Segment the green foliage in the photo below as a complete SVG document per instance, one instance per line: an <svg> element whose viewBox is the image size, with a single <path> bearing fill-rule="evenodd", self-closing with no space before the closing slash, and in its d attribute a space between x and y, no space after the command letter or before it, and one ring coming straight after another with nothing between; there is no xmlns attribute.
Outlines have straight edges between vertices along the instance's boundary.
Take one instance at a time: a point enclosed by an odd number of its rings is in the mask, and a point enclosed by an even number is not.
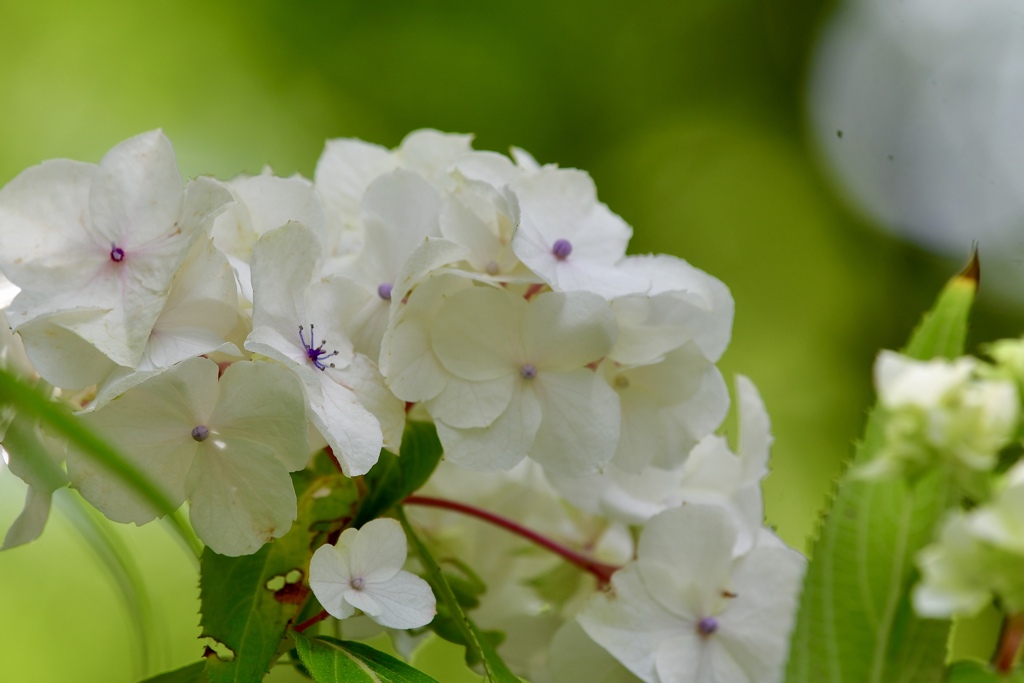
<svg viewBox="0 0 1024 683"><path fill-rule="evenodd" d="M450 621L444 620L440 621L441 627L447 632L441 636L451 640L458 634L458 642L465 644L467 651L467 662L480 661L483 666L489 681L493 683L518 683L519 679L511 672L496 651L495 634L482 632L466 614L435 559L410 524L403 510L398 507L398 517L409 539L425 568L426 578L438 599L439 616L443 608L450 617ZM449 626L454 626L453 633L447 630Z"/></svg>
<svg viewBox="0 0 1024 683"><path fill-rule="evenodd" d="M821 526L805 581L796 626L792 639L786 680L790 683L873 683L935 681L942 678L949 621L918 619L909 605L909 591L916 578L914 555L931 540L933 528L952 501L952 486L947 472L934 471L910 485L900 480L866 481L846 475L838 484L831 510ZM969 314L977 287L976 273L969 269L949 282L933 307L914 332L904 353L919 359L959 356L963 352ZM863 442L858 446L853 466L870 460L883 444L884 416L876 409L870 413Z"/></svg>
<svg viewBox="0 0 1024 683"><path fill-rule="evenodd" d="M357 495L354 484L335 469L327 467L321 457L315 460L310 470L296 473L293 477L298 499L298 517L288 534L266 545L253 555L237 557L225 557L206 549L201 560L202 637L212 638L215 642L208 654L206 668L212 683L224 681L244 682L261 680L279 654L289 624L294 621L301 606L307 601L309 590L305 584L312 547L323 533L322 522L351 516Z"/></svg>
<svg viewBox="0 0 1024 683"><path fill-rule="evenodd" d="M442 449L433 423L408 422L404 433L399 457L383 450L379 460L365 477L369 491L360 507L353 525L357 528L377 517L423 485L436 467L442 454Z"/></svg>
<svg viewBox="0 0 1024 683"><path fill-rule="evenodd" d="M1024 683L1024 671L1017 671L1007 676L1002 675L993 670L991 666L986 663L974 661L962 661L951 665L944 680L947 683Z"/></svg>
<svg viewBox="0 0 1024 683"><path fill-rule="evenodd" d="M209 683L209 674L205 671L206 661L199 661L181 668L149 678L140 683Z"/></svg>
<svg viewBox="0 0 1024 683"><path fill-rule="evenodd" d="M317 683L439 683L434 679L399 660L362 643L350 641L343 641L327 637L307 638L300 633L293 634L300 659Z"/></svg>

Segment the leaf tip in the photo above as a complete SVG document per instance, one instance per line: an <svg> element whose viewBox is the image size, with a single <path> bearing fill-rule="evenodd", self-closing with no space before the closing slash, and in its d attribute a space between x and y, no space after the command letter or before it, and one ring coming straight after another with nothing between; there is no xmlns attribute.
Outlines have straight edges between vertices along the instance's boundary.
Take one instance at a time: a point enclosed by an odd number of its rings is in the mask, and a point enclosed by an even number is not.
<svg viewBox="0 0 1024 683"><path fill-rule="evenodd" d="M981 274L979 253L977 243L973 243L972 248L971 257L966 267L958 274L957 279L967 282L973 285L975 289L979 286Z"/></svg>

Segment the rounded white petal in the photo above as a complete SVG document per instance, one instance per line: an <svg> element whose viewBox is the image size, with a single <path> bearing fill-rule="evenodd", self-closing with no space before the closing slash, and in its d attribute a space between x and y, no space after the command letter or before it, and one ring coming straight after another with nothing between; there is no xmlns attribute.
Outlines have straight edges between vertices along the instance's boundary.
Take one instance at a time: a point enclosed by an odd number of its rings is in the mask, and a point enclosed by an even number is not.
<svg viewBox="0 0 1024 683"><path fill-rule="evenodd" d="M431 622L436 612L436 602L434 594L426 581L408 572L401 571L383 584L373 584L372 594L378 605L378 613L370 615L373 620L385 627L399 629L408 629L422 627Z"/></svg>
<svg viewBox="0 0 1024 683"><path fill-rule="evenodd" d="M431 335L433 350L448 371L461 378L476 381L491 380L518 372L525 358L520 336L527 304L523 299L503 290L490 287L472 287L454 293L438 308Z"/></svg>
<svg viewBox="0 0 1024 683"><path fill-rule="evenodd" d="M365 474L378 461L383 443L383 436L380 423L374 415L363 406L354 392L328 376L321 378L317 389L312 390L307 387L308 417L326 439L340 463L345 475L351 477Z"/></svg>
<svg viewBox="0 0 1024 683"><path fill-rule="evenodd" d="M435 421L439 438L443 446L446 459L469 469L481 471L499 471L511 469L528 454L534 441L542 419L540 403L532 391L515 386L515 390L507 408L492 424L484 428L455 429L439 420Z"/></svg>
<svg viewBox="0 0 1024 683"><path fill-rule="evenodd" d="M190 519L197 534L211 549L222 555L235 556L253 553L266 543L289 532L297 513L297 503L291 479L285 467L272 452L250 441L242 442L226 439L222 440L212 433L201 445L188 475L187 485L190 502Z"/></svg>
<svg viewBox="0 0 1024 683"><path fill-rule="evenodd" d="M350 565L353 576L359 576L369 584L386 582L400 571L407 557L407 539L399 522L389 518L379 518L366 523L361 528L350 545Z"/></svg>
<svg viewBox="0 0 1024 683"><path fill-rule="evenodd" d="M309 573L309 585L317 599L328 613L338 619L344 619L354 614L355 608L344 599L345 592L349 590L352 576L349 566L347 548L325 544L314 552L310 562Z"/></svg>
<svg viewBox="0 0 1024 683"><path fill-rule="evenodd" d="M564 476L577 476L598 471L613 458L619 441L621 412L617 394L594 372L586 369L567 373L541 373L534 381L543 417L529 452L530 457L540 463L547 471ZM523 389L523 396L533 392L529 389Z"/></svg>
<svg viewBox="0 0 1024 683"><path fill-rule="evenodd" d="M427 409L431 416L455 428L487 427L504 412L512 398L515 378L512 374L492 380L475 382L451 377L439 395L427 402Z"/></svg>
<svg viewBox="0 0 1024 683"><path fill-rule="evenodd" d="M145 248L152 243L164 240L181 217L184 191L171 143L161 131L157 130L136 136L119 144L110 150L100 162L90 192L91 227L98 243L109 242L129 251Z"/></svg>
<svg viewBox="0 0 1024 683"><path fill-rule="evenodd" d="M588 292L563 293L547 292L537 297L528 307L523 318L522 337L526 359L534 363L540 370L571 371L602 359L612 349L617 331L616 321L609 305L604 299Z"/></svg>

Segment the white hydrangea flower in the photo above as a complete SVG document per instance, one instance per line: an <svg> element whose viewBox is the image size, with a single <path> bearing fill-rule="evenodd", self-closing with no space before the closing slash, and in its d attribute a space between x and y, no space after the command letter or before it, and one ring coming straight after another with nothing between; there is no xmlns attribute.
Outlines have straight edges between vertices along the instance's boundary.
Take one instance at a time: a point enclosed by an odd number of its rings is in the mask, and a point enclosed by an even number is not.
<svg viewBox="0 0 1024 683"><path fill-rule="evenodd" d="M615 266L623 259L633 229L597 199L596 190L589 175L581 171L546 166L533 173L522 176L511 186L519 200L521 221L512 243L516 256L555 291L587 291L609 298L645 292L649 286L647 280Z"/></svg>
<svg viewBox="0 0 1024 683"><path fill-rule="evenodd" d="M771 683L781 680L805 562L802 556L776 542L766 543L736 557L734 552L737 530L732 518L720 506L686 505L656 515L645 527L640 537L637 559L613 575L611 591L596 596L577 617L585 632L645 683Z"/></svg>
<svg viewBox="0 0 1024 683"><path fill-rule="evenodd" d="M325 545L314 551L309 568L309 584L315 596L328 613L338 619L346 619L359 610L382 626L398 629L418 628L430 623L436 613L436 602L432 590L423 579L402 569L407 557L407 540L400 524L394 519L380 518L368 522L359 529L350 528L341 533L336 545Z"/></svg>
<svg viewBox="0 0 1024 683"><path fill-rule="evenodd" d="M21 333L38 372L54 385L80 389L99 380L116 364L133 368L141 357L172 280L195 235L205 229L217 211L232 198L218 182L203 178L192 181L184 191L170 142L159 130L127 140L110 150L98 166L66 160L49 161L24 171L0 191L0 268L22 290L9 309L11 326ZM36 344L47 348L37 354ZM87 352L90 345L101 353Z"/></svg>
<svg viewBox="0 0 1024 683"><path fill-rule="evenodd" d="M265 233L254 248L252 266L254 293L253 329L245 343L245 348L280 362L302 380L308 418L328 442L347 476L363 475L377 462L382 445L397 452L404 423L404 404L388 392L374 362L355 352L344 327L352 300L346 296L350 289L339 278L323 279L318 275L322 249L312 232L296 222Z"/></svg>
<svg viewBox="0 0 1024 683"><path fill-rule="evenodd" d="M988 472L996 463L998 453L1013 437L1019 421L1019 395L1016 383L1005 379L986 379L977 375L978 361L967 356L953 361L940 359L918 361L890 351L882 351L875 365L875 380L880 403L887 411L886 444L876 458L861 468L860 475L866 477L881 477L899 473L913 477L942 461L950 462L965 471Z"/></svg>
<svg viewBox="0 0 1024 683"><path fill-rule="evenodd" d="M769 419L763 402L753 383L745 376L736 376L736 387L739 421L738 452L733 452L725 438L712 434L705 436L688 454L683 464L670 470L649 466L636 473L625 471L613 462L600 473L581 478L551 477L552 482L569 501L581 509L630 525L642 524L659 513L686 503L716 504L729 511L737 526L737 552L744 552L755 545L763 520L763 500L761 482L768 473L768 461L772 439Z"/></svg>
<svg viewBox="0 0 1024 683"><path fill-rule="evenodd" d="M434 419L448 459L474 469L493 471L510 468L528 455L548 470L573 476L597 470L612 458L619 438L619 407L616 395L589 366L609 352L615 338L615 319L604 299L585 292L542 294L529 301L504 289L487 286L461 286L457 279L434 278L439 284L438 302L430 319L406 317L405 326L429 325L429 336L421 330L394 331L390 345L390 369L402 368L411 379L410 366L419 365L423 382L390 381L391 389L405 401L428 398L427 408ZM408 394L404 387L429 384L430 392ZM420 363L417 359L433 357L439 362ZM448 296L446 284L460 288Z"/></svg>
<svg viewBox="0 0 1024 683"><path fill-rule="evenodd" d="M1024 609L1024 574L1020 571L1024 562L1024 463L1018 463L997 481L996 494L992 500L969 511L952 513L943 525L938 541L924 548L917 559L923 577L913 593L914 608L925 617L969 616L978 612L997 598L1007 613L1014 614Z"/></svg>
<svg viewBox="0 0 1024 683"><path fill-rule="evenodd" d="M144 382L95 412L82 414L79 418L113 445L176 504L190 500L190 518L198 536L217 553L234 556L253 553L265 543L288 532L296 515L296 499L289 472L304 468L309 458L301 388L291 373L274 363L244 361L232 364L218 380L219 365L202 357L184 362ZM157 511L110 472L72 445L68 451L68 472L73 484L90 503L114 521L143 524L155 518Z"/></svg>

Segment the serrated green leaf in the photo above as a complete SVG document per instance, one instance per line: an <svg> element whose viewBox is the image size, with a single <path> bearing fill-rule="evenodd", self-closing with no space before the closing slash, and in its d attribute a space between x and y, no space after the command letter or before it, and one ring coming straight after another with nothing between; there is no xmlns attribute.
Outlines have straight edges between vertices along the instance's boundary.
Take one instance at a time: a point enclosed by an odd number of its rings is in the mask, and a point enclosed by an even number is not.
<svg viewBox="0 0 1024 683"><path fill-rule="evenodd" d="M252 555L239 557L225 557L205 549L201 562L202 637L212 638L219 645L207 659L207 669L212 683L230 682L239 683L261 680L278 654L287 629L308 595L306 582L309 560L319 535L316 524L324 519L323 514L351 516L358 495L351 480L336 472L312 478L298 472L293 478L298 499L298 517L288 534L271 542Z"/></svg>
<svg viewBox="0 0 1024 683"><path fill-rule="evenodd" d="M146 679L139 683L209 683L209 677L205 669L206 661L202 660L170 672L165 673Z"/></svg>
<svg viewBox="0 0 1024 683"><path fill-rule="evenodd" d="M404 433L399 456L383 450L378 461L365 477L368 488L368 492L358 512L353 526L358 528L397 504L424 484L437 466L442 454L442 448L433 424L421 422L408 422Z"/></svg>
<svg viewBox="0 0 1024 683"><path fill-rule="evenodd" d="M514 675L496 652L494 644L479 629L463 610L442 572L437 562L411 526L402 508L398 506L397 511L398 518L426 570L426 577L439 601L450 617L455 627L460 633L468 649L467 660L476 659L482 663L490 683L518 683L519 679Z"/></svg>
<svg viewBox="0 0 1024 683"><path fill-rule="evenodd" d="M323 636L311 639L296 633L294 636L299 657L317 683L439 683L435 679L399 660L362 643L351 641L343 641Z"/></svg>
<svg viewBox="0 0 1024 683"><path fill-rule="evenodd" d="M846 475L839 481L830 511L821 526L805 579L785 679L789 683L930 683L943 677L946 644L950 625L949 621L920 619L912 611L908 595L917 575L913 557L932 538L934 526L952 502L953 488L947 471L928 472L911 486L899 480L867 481ZM918 359L938 357L953 358L963 353L969 314L977 287L976 271L969 270L951 280L914 332L904 352ZM869 415L864 439L855 453L854 466L875 456L884 441L884 416L875 409Z"/></svg>
<svg viewBox="0 0 1024 683"><path fill-rule="evenodd" d="M1024 683L1024 671L1018 670L1007 676L997 673L988 663L976 661L961 661L951 665L944 680L947 683Z"/></svg>
<svg viewBox="0 0 1024 683"><path fill-rule="evenodd" d="M13 405L19 412L37 419L49 426L53 431L79 447L85 455L110 471L159 510L161 515L166 515L173 530L181 539L198 556L201 546L189 526L175 513L178 507L161 490L119 453L75 418L68 406L55 402L32 386L22 381L4 369L0 368L0 404Z"/></svg>

